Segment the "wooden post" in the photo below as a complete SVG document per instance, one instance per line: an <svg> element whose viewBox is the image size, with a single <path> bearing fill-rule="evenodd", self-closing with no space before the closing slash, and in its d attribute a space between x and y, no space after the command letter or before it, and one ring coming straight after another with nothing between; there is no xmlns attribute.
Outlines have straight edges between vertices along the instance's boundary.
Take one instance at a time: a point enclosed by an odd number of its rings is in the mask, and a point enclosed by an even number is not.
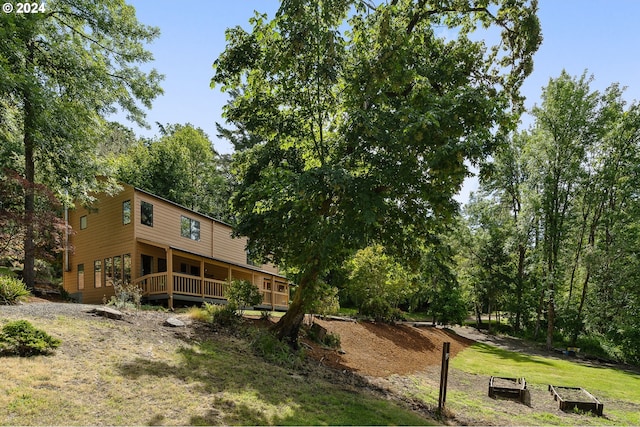
<svg viewBox="0 0 640 427"><path fill-rule="evenodd" d="M168 297L168 308L173 311L173 255L173 251L170 247L166 248L167 264L167 281L166 285Z"/></svg>
<svg viewBox="0 0 640 427"><path fill-rule="evenodd" d="M444 342L443 347L441 369L440 387L439 396L439 401L438 408L440 414L445 406L448 376L449 356L450 346L450 342Z"/></svg>
<svg viewBox="0 0 640 427"><path fill-rule="evenodd" d="M275 292L276 284L276 280L274 275L272 275L270 279L271 281L271 293L270 297L271 305L271 310L275 312L275 305L276 297Z"/></svg>
<svg viewBox="0 0 640 427"><path fill-rule="evenodd" d="M201 296L204 303L205 297L205 265L204 258L200 258L200 286Z"/></svg>

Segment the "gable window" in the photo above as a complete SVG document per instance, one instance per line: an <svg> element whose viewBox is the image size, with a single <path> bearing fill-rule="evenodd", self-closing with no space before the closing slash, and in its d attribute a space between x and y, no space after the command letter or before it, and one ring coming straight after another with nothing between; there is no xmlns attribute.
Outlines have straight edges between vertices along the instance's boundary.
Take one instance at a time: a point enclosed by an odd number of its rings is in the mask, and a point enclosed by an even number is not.
<svg viewBox="0 0 640 427"><path fill-rule="evenodd" d="M94 284L95 288L98 288L102 287L102 262L101 260L98 260L94 261Z"/></svg>
<svg viewBox="0 0 640 427"><path fill-rule="evenodd" d="M123 202L122 207L122 221L123 225L128 225L131 221L131 200L127 200Z"/></svg>
<svg viewBox="0 0 640 427"><path fill-rule="evenodd" d="M181 236L187 238L198 241L200 240L200 222L196 220L183 216L181 216Z"/></svg>
<svg viewBox="0 0 640 427"><path fill-rule="evenodd" d="M82 230L87 228L87 215L85 215L80 217L80 229Z"/></svg>
<svg viewBox="0 0 640 427"><path fill-rule="evenodd" d="M141 224L153 227L153 205L150 203L143 201L141 203Z"/></svg>

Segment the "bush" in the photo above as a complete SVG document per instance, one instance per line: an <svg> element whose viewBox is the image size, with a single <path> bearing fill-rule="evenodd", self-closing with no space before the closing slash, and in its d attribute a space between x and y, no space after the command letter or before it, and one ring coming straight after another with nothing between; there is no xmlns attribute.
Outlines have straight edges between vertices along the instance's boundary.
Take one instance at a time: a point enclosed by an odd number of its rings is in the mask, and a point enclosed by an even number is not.
<svg viewBox="0 0 640 427"><path fill-rule="evenodd" d="M322 315L333 315L339 313L340 305L338 295L338 289L325 283L319 283L317 294L316 298L309 309L311 313Z"/></svg>
<svg viewBox="0 0 640 427"><path fill-rule="evenodd" d="M322 344L330 348L337 349L339 349L341 344L341 340L339 335L334 333L327 333L322 340Z"/></svg>
<svg viewBox="0 0 640 427"><path fill-rule="evenodd" d="M242 316L245 307L252 307L261 303L262 301L262 294L258 288L248 280L233 280L229 285L227 292L228 306L233 310L239 310Z"/></svg>
<svg viewBox="0 0 640 427"><path fill-rule="evenodd" d="M359 312L362 315L373 318L376 322L387 323L393 323L397 321L405 320L404 316L401 310L393 306L387 301L380 298L371 298L366 300L361 304Z"/></svg>
<svg viewBox="0 0 640 427"><path fill-rule="evenodd" d="M5 275L0 275L0 305L11 305L15 304L26 297L30 295L30 293L25 284L19 279Z"/></svg>
<svg viewBox="0 0 640 427"><path fill-rule="evenodd" d="M111 297L107 304L115 307L118 309L141 309L142 289L136 285L131 283L124 283L117 280L114 285L115 296Z"/></svg>
<svg viewBox="0 0 640 427"><path fill-rule="evenodd" d="M5 324L0 335L0 353L22 356L29 356L41 354L48 354L62 343L59 339L52 337L42 330L37 329L26 320L19 320Z"/></svg>
<svg viewBox="0 0 640 427"><path fill-rule="evenodd" d="M211 323L221 326L232 326L236 325L241 322L242 318L236 312L231 305L227 305L225 306L220 306L220 308L213 312L212 311Z"/></svg>

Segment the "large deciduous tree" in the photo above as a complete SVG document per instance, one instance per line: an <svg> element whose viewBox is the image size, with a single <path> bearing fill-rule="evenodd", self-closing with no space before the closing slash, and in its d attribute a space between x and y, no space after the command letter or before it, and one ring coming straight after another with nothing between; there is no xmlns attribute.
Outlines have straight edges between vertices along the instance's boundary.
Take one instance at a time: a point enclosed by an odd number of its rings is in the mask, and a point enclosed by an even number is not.
<svg viewBox="0 0 640 427"><path fill-rule="evenodd" d="M541 40L535 0L463 1L395 0L377 5L355 0L286 0L271 21L259 13L252 19L250 32L238 27L227 30L228 47L215 62L212 84L234 92L224 111L226 120L251 136L254 143L235 155L235 168L240 185L232 200L238 217L237 234L248 236L250 253L264 255L296 272L298 287L288 312L275 327L279 337L295 343L306 307L312 302L320 275L358 249L377 243L408 260L419 259L420 250L439 222L447 220L457 207L452 198L468 173L464 160L477 161L494 151L496 133L512 126L520 108L519 86L532 69L532 57ZM485 29L490 43L471 33Z"/></svg>
<svg viewBox="0 0 640 427"><path fill-rule="evenodd" d="M144 189L206 215L211 215L220 219L229 221L231 217L228 207L227 186L231 184L225 179L222 159L215 150L207 134L201 129L189 124L169 124L161 127L162 137L149 141L140 141L116 159L117 176L119 180Z"/></svg>
<svg viewBox="0 0 640 427"><path fill-rule="evenodd" d="M143 72L137 66L152 60L152 56L143 46L158 35L158 29L142 25L136 20L134 8L119 0L52 0L46 2L46 11L32 14L1 14L0 22L0 97L19 112L20 154L24 160L24 177L28 183L24 198L25 231L24 246L24 279L28 286L33 286L35 251L32 221L36 203L33 184L39 182L56 189L63 187L73 196L83 196L96 185L95 177L98 172L97 147L104 124L104 117L117 111L118 106L126 112L131 120L143 124L143 107L150 107L150 103L161 91L159 84L161 77L155 70Z"/></svg>

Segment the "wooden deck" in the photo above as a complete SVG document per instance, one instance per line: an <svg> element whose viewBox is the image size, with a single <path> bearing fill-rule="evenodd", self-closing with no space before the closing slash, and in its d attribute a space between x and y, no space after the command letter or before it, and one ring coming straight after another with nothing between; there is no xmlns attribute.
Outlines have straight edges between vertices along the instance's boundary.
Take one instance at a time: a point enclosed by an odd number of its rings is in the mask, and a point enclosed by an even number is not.
<svg viewBox="0 0 640 427"><path fill-rule="evenodd" d="M229 282L222 280L210 279L176 272L172 272L172 286L167 286L168 280L168 272L163 272L143 276L133 281L142 289L142 297L151 300L161 300L166 299L199 302L215 302L224 303L228 300L225 295ZM269 308L273 310L284 310L288 308L289 297L288 293L276 291L273 287L269 289L260 289L263 297L262 304L257 308Z"/></svg>

